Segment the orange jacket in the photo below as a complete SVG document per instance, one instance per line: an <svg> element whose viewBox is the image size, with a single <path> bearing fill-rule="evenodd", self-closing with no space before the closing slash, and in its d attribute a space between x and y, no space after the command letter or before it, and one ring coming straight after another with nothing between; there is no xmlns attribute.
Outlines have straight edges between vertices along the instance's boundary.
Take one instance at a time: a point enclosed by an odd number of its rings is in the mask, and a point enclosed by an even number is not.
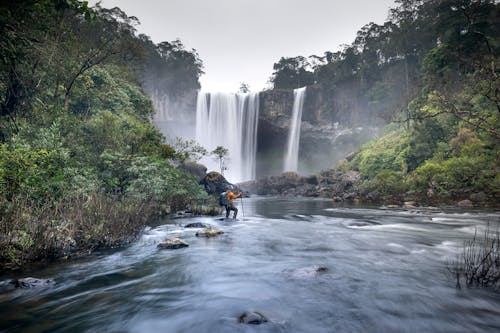
<svg viewBox="0 0 500 333"><path fill-rule="evenodd" d="M236 199L240 197L241 195L241 193L235 194L231 191L229 191L227 195L227 199L229 203L233 203L233 199Z"/></svg>

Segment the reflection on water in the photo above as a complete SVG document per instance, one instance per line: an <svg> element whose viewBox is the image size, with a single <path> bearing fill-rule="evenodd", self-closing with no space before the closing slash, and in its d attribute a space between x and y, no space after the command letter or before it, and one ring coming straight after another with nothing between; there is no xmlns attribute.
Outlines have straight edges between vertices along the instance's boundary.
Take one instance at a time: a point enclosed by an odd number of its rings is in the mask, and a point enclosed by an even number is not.
<svg viewBox="0 0 500 333"><path fill-rule="evenodd" d="M305 199L251 198L238 202L242 219L235 222L206 217L178 220L149 229L138 242L124 249L104 252L82 260L48 267L28 273L32 276L55 279L56 284L40 290L8 290L5 275L0 284L0 331L7 332L328 332L491 332L500 330L500 295L485 290L471 289L455 290L454 281L446 275L446 263L455 258L463 241L490 222L498 222L500 214L493 212L469 212L429 210L396 210L369 208L334 207L330 201ZM196 229L183 229L181 225L193 222L210 223L224 230L225 234L212 239L194 237ZM264 313L272 322L257 327L240 324L236 320L241 313L253 310ZM184 238L191 246L170 252L156 250L157 243L166 236ZM329 268L326 272L316 272L317 267Z"/></svg>

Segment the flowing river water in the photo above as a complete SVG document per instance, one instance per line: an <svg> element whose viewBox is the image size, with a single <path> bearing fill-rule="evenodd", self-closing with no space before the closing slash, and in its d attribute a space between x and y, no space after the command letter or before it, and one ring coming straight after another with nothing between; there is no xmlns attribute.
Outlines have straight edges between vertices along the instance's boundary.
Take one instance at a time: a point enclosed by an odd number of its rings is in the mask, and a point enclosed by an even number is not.
<svg viewBox="0 0 500 333"><path fill-rule="evenodd" d="M86 258L36 269L24 273L40 278L54 279L54 285L37 289L9 290L6 283L13 275L2 275L0 285L0 332L311 332L500 332L500 294L489 290L470 288L455 289L455 279L447 274L447 266L460 251L464 240L472 238L476 229L480 235L487 223L499 223L500 212L417 209L388 209L335 206L331 201L323 200L254 197L239 201L240 221L222 221L212 217L197 217L167 221L147 229L138 241L124 248L96 253ZM195 229L181 227L192 222L210 223L226 232L214 238L197 238ZM259 311L271 321L261 325L240 324L237 317L246 311ZM191 246L176 250L158 250L157 245L164 237L178 237L187 241ZM326 272L317 272L318 267L328 268Z"/></svg>

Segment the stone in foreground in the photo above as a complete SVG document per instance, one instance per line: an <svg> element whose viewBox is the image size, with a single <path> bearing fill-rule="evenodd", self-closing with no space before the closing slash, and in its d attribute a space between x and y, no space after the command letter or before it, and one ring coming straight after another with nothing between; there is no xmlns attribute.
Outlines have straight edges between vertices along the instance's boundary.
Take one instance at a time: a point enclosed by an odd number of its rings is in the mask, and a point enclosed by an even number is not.
<svg viewBox="0 0 500 333"><path fill-rule="evenodd" d="M196 236L201 237L213 237L224 233L223 231L217 228L213 227L209 227L207 228L206 228L197 232L196 235Z"/></svg>
<svg viewBox="0 0 500 333"><path fill-rule="evenodd" d="M238 321L240 323L257 325L269 322L269 321L264 315L259 312L255 311L248 311L250 312L246 312L239 316Z"/></svg>
<svg viewBox="0 0 500 333"><path fill-rule="evenodd" d="M44 287L54 284L54 280L50 279L41 279L30 277L26 277L28 278L15 279L10 282L10 283L14 285L15 288L24 289L29 289L33 288Z"/></svg>
<svg viewBox="0 0 500 333"><path fill-rule="evenodd" d="M163 242L157 245L157 248L160 249L177 249L187 247L189 246L186 242L178 238L165 238Z"/></svg>
<svg viewBox="0 0 500 333"><path fill-rule="evenodd" d="M184 228L208 228L211 226L209 225L204 223L198 222L194 222L196 223L190 223L184 226Z"/></svg>

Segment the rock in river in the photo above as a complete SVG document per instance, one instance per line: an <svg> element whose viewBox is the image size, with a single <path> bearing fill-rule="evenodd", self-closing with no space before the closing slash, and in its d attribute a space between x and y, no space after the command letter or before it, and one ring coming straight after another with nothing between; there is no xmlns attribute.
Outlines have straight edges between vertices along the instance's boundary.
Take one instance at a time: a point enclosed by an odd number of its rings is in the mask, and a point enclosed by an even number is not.
<svg viewBox="0 0 500 333"><path fill-rule="evenodd" d="M201 237L213 237L224 233L223 231L217 228L213 227L209 227L207 228L206 228L197 232L196 235L196 236Z"/></svg>
<svg viewBox="0 0 500 333"><path fill-rule="evenodd" d="M158 244L157 247L159 249L176 249L183 248L189 246L186 242L181 239L177 238L165 238L162 243Z"/></svg>
<svg viewBox="0 0 500 333"><path fill-rule="evenodd" d="M54 284L54 280L50 279L41 279L30 277L26 277L28 278L15 279L10 282L10 283L14 285L15 288L24 289L29 289L33 288L44 287Z"/></svg>
<svg viewBox="0 0 500 333"><path fill-rule="evenodd" d="M184 228L207 228L212 227L209 225L204 223L198 222L194 222L196 223L190 223L184 226Z"/></svg>
<svg viewBox="0 0 500 333"><path fill-rule="evenodd" d="M248 311L250 312L246 312L239 316L238 320L240 323L249 324L262 324L270 321L265 316L259 312L255 311Z"/></svg>

